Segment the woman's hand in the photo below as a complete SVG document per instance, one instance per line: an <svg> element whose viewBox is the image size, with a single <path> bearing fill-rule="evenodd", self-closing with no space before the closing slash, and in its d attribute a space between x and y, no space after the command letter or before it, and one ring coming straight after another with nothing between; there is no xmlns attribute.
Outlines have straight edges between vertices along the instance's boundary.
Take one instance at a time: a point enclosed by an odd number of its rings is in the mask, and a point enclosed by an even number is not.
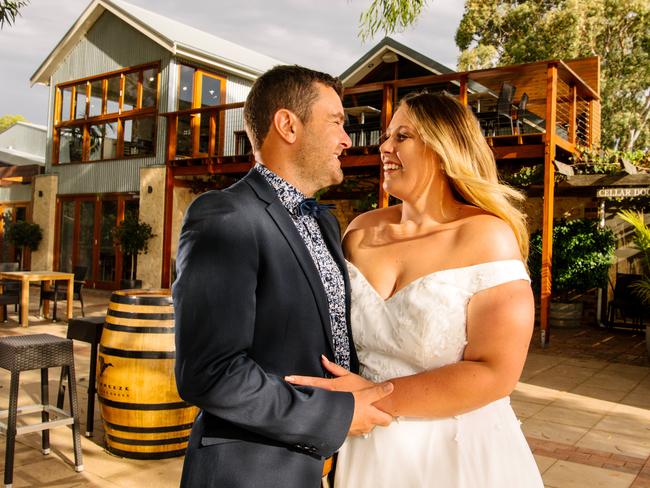
<svg viewBox="0 0 650 488"><path fill-rule="evenodd" d="M331 379L308 376L291 375L284 378L289 383L302 386L310 386L333 391L356 392L376 385L374 383L359 376L336 364L329 361L325 356L321 356L321 358L324 368L336 377Z"/></svg>

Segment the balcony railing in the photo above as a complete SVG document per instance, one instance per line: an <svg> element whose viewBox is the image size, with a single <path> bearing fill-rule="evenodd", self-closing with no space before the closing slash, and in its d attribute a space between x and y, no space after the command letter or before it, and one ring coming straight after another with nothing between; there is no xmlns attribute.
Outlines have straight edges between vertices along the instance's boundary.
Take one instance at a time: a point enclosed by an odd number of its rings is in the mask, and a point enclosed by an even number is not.
<svg viewBox="0 0 650 488"><path fill-rule="evenodd" d="M600 106L598 90L598 57L566 62L558 60L474 71L452 73L346 87L343 103L346 115L345 127L353 143L347 155L369 154L377 151L381 133L385 131L398 101L408 93L421 91L444 92L457 97L472 110L489 143L494 146L521 146L552 141L571 153L577 145L590 147L598 144L600 136ZM210 166L251 162L250 145L244 131L243 114L243 103L231 104L166 113L168 141L167 160L171 166ZM547 120L555 120L552 135L547 132Z"/></svg>

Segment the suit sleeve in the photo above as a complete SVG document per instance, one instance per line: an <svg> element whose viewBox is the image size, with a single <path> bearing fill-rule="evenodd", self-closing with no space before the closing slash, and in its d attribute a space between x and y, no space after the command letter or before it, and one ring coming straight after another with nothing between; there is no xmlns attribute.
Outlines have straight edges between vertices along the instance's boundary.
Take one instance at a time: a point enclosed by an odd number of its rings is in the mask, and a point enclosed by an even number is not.
<svg viewBox="0 0 650 488"><path fill-rule="evenodd" d="M222 192L211 192L198 198L188 209L181 232L177 257L177 279L173 286L176 327L176 379L179 392L182 398L217 417L278 442L290 445L311 455L330 456L343 443L352 419L354 402L352 394L307 388L295 388L277 376L266 373L246 352L252 344L255 326L256 294L258 262L258 245L251 225L241 211L233 205L232 196Z"/></svg>

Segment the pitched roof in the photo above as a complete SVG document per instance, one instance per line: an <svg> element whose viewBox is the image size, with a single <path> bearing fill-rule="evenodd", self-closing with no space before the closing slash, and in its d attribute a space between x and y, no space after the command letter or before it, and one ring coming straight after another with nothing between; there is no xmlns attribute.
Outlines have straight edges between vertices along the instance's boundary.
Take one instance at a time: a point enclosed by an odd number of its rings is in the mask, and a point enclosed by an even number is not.
<svg viewBox="0 0 650 488"><path fill-rule="evenodd" d="M345 86L350 86L354 85L374 69L378 64L383 62L382 57L389 53L394 53L419 65L435 74L451 73L455 71L426 56L400 43L389 37L385 37L357 61L339 76Z"/></svg>
<svg viewBox="0 0 650 488"><path fill-rule="evenodd" d="M43 166L45 162L46 136L47 129L45 126L19 121L1 133L0 134L0 163L20 166L38 164Z"/></svg>
<svg viewBox="0 0 650 488"><path fill-rule="evenodd" d="M92 27L97 19L107 10L173 54L199 61L249 79L254 79L268 69L283 62L202 31L156 13L120 0L93 0L35 72L30 79L31 83L48 83L49 77L69 52Z"/></svg>

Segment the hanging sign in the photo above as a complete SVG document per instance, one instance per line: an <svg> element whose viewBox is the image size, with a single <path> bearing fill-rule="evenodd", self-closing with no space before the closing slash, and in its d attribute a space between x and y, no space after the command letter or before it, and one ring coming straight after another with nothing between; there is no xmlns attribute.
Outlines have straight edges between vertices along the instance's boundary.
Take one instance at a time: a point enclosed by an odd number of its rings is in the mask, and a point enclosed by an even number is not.
<svg viewBox="0 0 650 488"><path fill-rule="evenodd" d="M597 190L597 198L631 198L643 196L650 196L650 187L628 187L626 188L605 188Z"/></svg>

